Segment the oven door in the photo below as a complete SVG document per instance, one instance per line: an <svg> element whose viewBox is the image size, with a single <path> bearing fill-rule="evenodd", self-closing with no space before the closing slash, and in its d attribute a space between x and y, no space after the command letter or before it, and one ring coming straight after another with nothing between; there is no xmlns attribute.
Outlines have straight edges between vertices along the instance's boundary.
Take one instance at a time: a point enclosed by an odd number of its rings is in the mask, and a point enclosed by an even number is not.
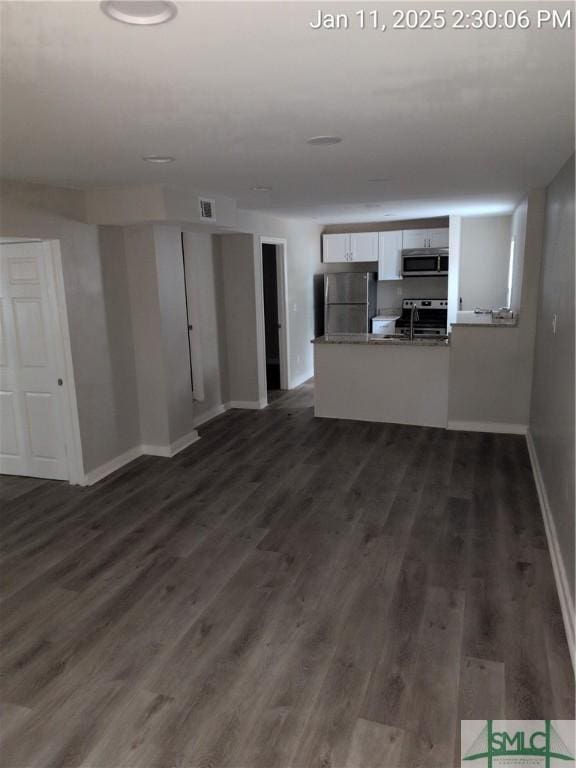
<svg viewBox="0 0 576 768"><path fill-rule="evenodd" d="M403 277L416 276L438 275L438 257L437 253L410 251L404 251L402 255L402 273Z"/></svg>

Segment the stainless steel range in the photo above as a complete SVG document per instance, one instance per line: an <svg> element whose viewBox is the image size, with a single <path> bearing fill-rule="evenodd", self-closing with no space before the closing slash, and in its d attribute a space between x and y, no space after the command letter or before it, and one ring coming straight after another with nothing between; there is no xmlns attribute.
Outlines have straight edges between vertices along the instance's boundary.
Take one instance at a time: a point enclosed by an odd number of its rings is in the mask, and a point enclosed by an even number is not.
<svg viewBox="0 0 576 768"><path fill-rule="evenodd" d="M402 315L396 322L396 331L408 336L412 335L416 337L426 335L447 335L447 299L404 299L402 303Z"/></svg>

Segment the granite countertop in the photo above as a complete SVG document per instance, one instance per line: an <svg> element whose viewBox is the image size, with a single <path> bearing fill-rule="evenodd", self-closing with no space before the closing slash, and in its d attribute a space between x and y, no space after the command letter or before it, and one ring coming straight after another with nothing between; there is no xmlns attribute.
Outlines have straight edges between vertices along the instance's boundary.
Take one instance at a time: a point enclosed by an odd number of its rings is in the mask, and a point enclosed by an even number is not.
<svg viewBox="0 0 576 768"><path fill-rule="evenodd" d="M417 337L413 340L401 335L356 334L335 334L333 335L324 335L312 340L313 344L360 344L376 346L398 346L402 345L411 346L434 346L445 347L449 345L449 337L429 338L421 338Z"/></svg>
<svg viewBox="0 0 576 768"><path fill-rule="evenodd" d="M452 327L515 327L518 323L518 314L511 319L499 319L495 318L489 313L478 314L472 311L461 311L457 313L456 322L451 323Z"/></svg>

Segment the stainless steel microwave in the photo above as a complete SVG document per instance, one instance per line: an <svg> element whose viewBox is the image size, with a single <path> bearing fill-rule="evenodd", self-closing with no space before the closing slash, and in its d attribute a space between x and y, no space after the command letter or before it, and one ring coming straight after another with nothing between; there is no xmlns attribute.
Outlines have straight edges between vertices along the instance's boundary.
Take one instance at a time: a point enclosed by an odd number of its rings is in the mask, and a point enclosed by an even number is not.
<svg viewBox="0 0 576 768"><path fill-rule="evenodd" d="M449 267L449 252L447 248L439 248L437 249L427 248L425 249L407 249L402 251L402 274L404 277L419 276L437 276L448 275Z"/></svg>

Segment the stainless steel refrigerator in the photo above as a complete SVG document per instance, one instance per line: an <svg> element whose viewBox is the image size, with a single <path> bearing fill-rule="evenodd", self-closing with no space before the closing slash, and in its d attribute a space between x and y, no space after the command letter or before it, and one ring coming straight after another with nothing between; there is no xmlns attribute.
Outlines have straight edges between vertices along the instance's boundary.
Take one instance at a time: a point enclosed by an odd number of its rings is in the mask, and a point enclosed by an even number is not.
<svg viewBox="0 0 576 768"><path fill-rule="evenodd" d="M339 334L370 333L372 319L376 314L376 273L370 272L358 272L354 273L331 273L325 275L324 286L324 331L326 335Z"/></svg>

